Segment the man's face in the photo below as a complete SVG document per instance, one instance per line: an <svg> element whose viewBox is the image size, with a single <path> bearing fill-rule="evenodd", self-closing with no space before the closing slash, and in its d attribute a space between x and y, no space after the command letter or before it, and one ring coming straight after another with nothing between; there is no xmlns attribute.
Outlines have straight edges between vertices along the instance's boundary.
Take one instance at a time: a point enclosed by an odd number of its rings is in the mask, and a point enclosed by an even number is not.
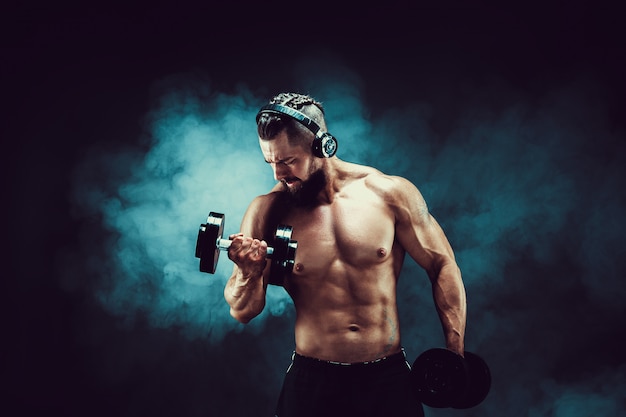
<svg viewBox="0 0 626 417"><path fill-rule="evenodd" d="M302 188L313 174L321 168L321 165L308 149L298 146L293 146L289 143L287 135L285 130L284 130L271 140L260 140L260 146L266 162L271 165L275 179L283 184L286 190L293 194L297 194Z"/></svg>

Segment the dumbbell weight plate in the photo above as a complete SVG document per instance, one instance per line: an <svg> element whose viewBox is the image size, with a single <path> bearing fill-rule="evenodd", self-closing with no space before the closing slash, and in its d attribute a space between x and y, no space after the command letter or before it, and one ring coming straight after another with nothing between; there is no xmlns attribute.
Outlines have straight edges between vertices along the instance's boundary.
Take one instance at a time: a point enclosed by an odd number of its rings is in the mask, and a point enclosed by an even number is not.
<svg viewBox="0 0 626 417"><path fill-rule="evenodd" d="M270 282L281 282L284 276L289 274L292 272L295 262L295 255L297 247L297 242L290 240L294 229L290 226L286 225L278 225L275 236L273 245L274 251L271 257Z"/></svg>
<svg viewBox="0 0 626 417"><path fill-rule="evenodd" d="M464 354L466 364L469 376L469 385L464 397L461 398L452 405L453 408L460 409L465 409L474 407L481 403L488 395L491 385L491 376L489 368L485 361L479 356L471 352L466 351Z"/></svg>
<svg viewBox="0 0 626 417"><path fill-rule="evenodd" d="M210 212L206 224L201 224L198 235L196 250L196 257L200 259L200 271L215 274L220 252L220 250L216 245L217 238L222 238L224 226L224 214L212 212Z"/></svg>
<svg viewBox="0 0 626 417"><path fill-rule="evenodd" d="M426 351L417 357L412 367L410 375L411 383L420 401L429 407L438 408L450 407L457 399L465 397L468 384L468 372L465 360L459 355L447 349L439 348L434 348Z"/></svg>

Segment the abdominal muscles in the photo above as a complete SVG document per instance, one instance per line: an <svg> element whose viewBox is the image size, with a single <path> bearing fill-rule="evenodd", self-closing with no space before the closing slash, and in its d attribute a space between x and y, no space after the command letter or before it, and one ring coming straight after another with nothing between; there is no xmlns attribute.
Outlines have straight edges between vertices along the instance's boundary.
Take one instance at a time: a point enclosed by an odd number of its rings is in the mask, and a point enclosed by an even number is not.
<svg viewBox="0 0 626 417"><path fill-rule="evenodd" d="M296 351L300 354L321 359L348 363L369 361L390 355L399 351L401 347L395 294L396 280L389 266L380 269L375 266L365 270L344 272L344 274L330 273L326 279L306 279L306 272L301 277L295 272L287 289L293 297L297 313L295 330L296 342ZM301 270L307 270L305 265Z"/></svg>

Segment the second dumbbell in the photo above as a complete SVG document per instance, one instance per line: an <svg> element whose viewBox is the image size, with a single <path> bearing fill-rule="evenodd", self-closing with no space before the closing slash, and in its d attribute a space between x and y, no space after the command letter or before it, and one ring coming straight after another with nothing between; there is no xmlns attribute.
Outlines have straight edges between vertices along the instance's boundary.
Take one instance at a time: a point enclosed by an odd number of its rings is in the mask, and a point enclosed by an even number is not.
<svg viewBox="0 0 626 417"><path fill-rule="evenodd" d="M410 379L412 386L420 401L427 406L437 408L448 408L465 409L477 406L487 397L491 386L491 374L487 363L479 356L471 352L465 351L463 356L444 348L432 348L419 355L413 364L410 374Z"/></svg>

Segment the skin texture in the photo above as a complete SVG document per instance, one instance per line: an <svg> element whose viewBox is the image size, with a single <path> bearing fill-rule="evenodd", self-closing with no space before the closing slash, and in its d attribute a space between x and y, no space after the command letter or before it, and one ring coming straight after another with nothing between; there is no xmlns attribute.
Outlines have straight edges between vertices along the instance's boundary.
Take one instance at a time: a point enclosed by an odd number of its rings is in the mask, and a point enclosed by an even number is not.
<svg viewBox="0 0 626 417"><path fill-rule="evenodd" d="M228 254L236 265L224 291L232 316L242 323L247 323L263 311L269 276L269 263L265 258L267 247L267 229L276 209L283 201L284 193L297 193L310 178L323 175L325 182L313 192L306 204L293 204L281 208L279 221L293 227L293 239L298 241L296 264L292 275L284 279L283 285L293 300L296 310L295 334L296 350L299 354L320 359L349 363L369 361L399 352L401 348L400 328L396 300L396 289L399 275L406 253L426 271L431 281L435 306L441 321L447 348L462 355L464 348L466 305L464 285L452 249L441 227L429 213L425 201L416 187L404 178L386 175L373 168L346 162L336 157L324 159L313 156L309 147L290 143L285 130L270 140L259 140L262 152L278 183L269 193L255 198L245 213L239 234L229 236L233 241Z"/></svg>

